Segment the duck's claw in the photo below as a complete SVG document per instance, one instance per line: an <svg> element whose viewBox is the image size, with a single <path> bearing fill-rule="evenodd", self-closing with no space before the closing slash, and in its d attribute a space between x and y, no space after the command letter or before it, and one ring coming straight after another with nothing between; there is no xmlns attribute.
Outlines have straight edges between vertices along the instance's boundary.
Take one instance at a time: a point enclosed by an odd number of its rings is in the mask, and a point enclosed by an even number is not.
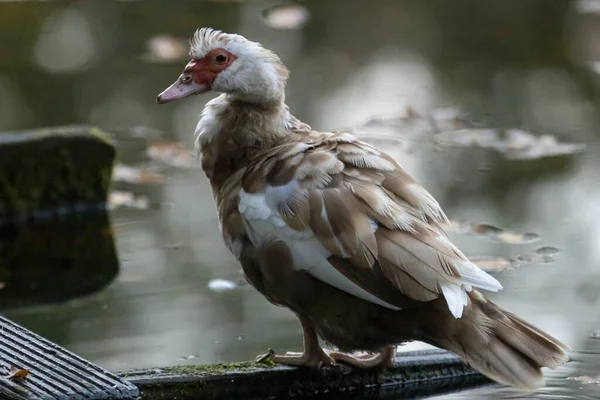
<svg viewBox="0 0 600 400"><path fill-rule="evenodd" d="M294 366L304 366L312 368L319 368L323 366L335 366L336 364L335 360L329 356L321 349L312 353L302 352L304 353L292 352L288 352L284 355L278 355L270 348L267 353L256 358L256 362L265 363L269 361L279 364Z"/></svg>
<svg viewBox="0 0 600 400"><path fill-rule="evenodd" d="M275 354L274 350L271 348L269 348L266 354L260 355L256 357L256 362L259 363L265 363L272 358Z"/></svg>

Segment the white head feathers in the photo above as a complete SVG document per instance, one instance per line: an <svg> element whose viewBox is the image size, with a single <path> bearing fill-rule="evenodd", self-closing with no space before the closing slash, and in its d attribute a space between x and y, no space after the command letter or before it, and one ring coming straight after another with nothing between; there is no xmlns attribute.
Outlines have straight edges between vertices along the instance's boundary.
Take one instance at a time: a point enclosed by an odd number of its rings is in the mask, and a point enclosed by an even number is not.
<svg viewBox="0 0 600 400"><path fill-rule="evenodd" d="M190 57L197 59L201 59L210 51L218 48L222 48L232 53L237 54L234 50L251 51L259 52L264 49L259 43L251 41L240 35L234 34L230 34L208 27L198 29L190 39Z"/></svg>
<svg viewBox="0 0 600 400"><path fill-rule="evenodd" d="M226 70L220 73L212 85L212 91L228 93L246 100L263 101L283 101L285 82L288 76L288 71L276 54L269 50L262 47L259 43L251 41L240 35L227 33L207 27L198 29L190 40L190 56L195 59L201 59L209 52L216 49L222 49L238 57Z"/></svg>

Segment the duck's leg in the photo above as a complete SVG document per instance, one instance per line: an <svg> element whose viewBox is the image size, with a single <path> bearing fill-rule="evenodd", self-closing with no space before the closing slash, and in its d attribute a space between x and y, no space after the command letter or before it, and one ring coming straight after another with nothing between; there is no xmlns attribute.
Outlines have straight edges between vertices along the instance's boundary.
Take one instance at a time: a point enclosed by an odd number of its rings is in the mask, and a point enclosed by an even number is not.
<svg viewBox="0 0 600 400"><path fill-rule="evenodd" d="M327 351L328 356L337 362L344 363L360 369L368 369L378 367L386 367L391 366L396 354L396 346L385 347L381 352L371 355L371 354L356 356L346 353L335 351Z"/></svg>
<svg viewBox="0 0 600 400"><path fill-rule="evenodd" d="M335 361L320 347L317 336L309 319L302 315L298 315L303 331L304 350L302 353L292 352L288 352L284 355L277 355L271 349L267 354L256 357L258 362L270 360L276 363L295 366L304 366L318 368L324 365L330 366L335 365Z"/></svg>

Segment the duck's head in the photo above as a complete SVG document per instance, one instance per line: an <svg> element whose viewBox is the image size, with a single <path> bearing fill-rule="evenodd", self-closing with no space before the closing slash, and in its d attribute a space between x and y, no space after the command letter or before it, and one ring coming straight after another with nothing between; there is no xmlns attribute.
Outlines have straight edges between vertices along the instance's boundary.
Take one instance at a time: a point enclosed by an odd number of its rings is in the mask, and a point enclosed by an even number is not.
<svg viewBox="0 0 600 400"><path fill-rule="evenodd" d="M288 73L287 69L273 52L264 48L258 43L250 41L242 36L234 34L229 34L210 28L202 28L197 30L190 40L190 54L191 60L185 67L183 72L174 83L157 96L157 102L161 104L196 94L212 91L230 94L239 100L259 103L264 102L281 101Z"/></svg>

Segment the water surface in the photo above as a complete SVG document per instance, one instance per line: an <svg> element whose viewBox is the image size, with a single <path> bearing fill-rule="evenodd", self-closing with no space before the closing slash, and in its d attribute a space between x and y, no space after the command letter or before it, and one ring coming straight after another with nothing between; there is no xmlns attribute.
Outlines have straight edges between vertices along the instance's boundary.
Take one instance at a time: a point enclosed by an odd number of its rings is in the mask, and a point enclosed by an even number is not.
<svg viewBox="0 0 600 400"><path fill-rule="evenodd" d="M185 39L198 26L208 25L243 34L277 51L292 71L287 98L294 113L318 129L349 128L376 116L402 114L409 105L421 113L457 105L469 113L469 119L483 127L518 128L588 145L584 154L531 161L512 161L491 150L440 147L433 143L432 132L421 125L394 129L370 127L369 135L402 133L403 143L370 138L389 152L439 200L451 219L491 224L514 232L539 234L541 240L521 245L458 232L450 235L467 256L492 256L510 259L526 256L545 246L560 249L551 262L522 263L497 273L505 291L492 296L498 303L571 345L573 362L548 374L548 387L529 395L496 386L439 397L443 398L599 398L600 385L567 378L600 375L600 341L590 335L600 327L600 236L600 161L597 83L593 70L582 67L595 58L594 38L600 24L594 14L582 13L581 3L563 1L549 2L455 1L302 1L311 18L300 29L278 30L264 24L260 12L276 2L104 1L2 3L0 9L1 31L11 39L0 43L0 130L12 130L71 123L88 123L108 128L118 126L145 126L165 130L167 137L191 147L191 136L207 94L158 108L154 97L178 76L186 59L161 64L148 58L148 40L164 33ZM7 311L4 315L90 360L110 369L251 359L271 347L279 351L301 348L301 329L289 311L272 306L242 280L239 267L220 240L210 187L200 170L172 170L157 197L162 207L144 211L118 210L111 213L122 271L114 283L99 294L62 304ZM220 292L208 289L214 278L236 282L236 288ZM121 161L133 163L135 157L130 154Z"/></svg>

